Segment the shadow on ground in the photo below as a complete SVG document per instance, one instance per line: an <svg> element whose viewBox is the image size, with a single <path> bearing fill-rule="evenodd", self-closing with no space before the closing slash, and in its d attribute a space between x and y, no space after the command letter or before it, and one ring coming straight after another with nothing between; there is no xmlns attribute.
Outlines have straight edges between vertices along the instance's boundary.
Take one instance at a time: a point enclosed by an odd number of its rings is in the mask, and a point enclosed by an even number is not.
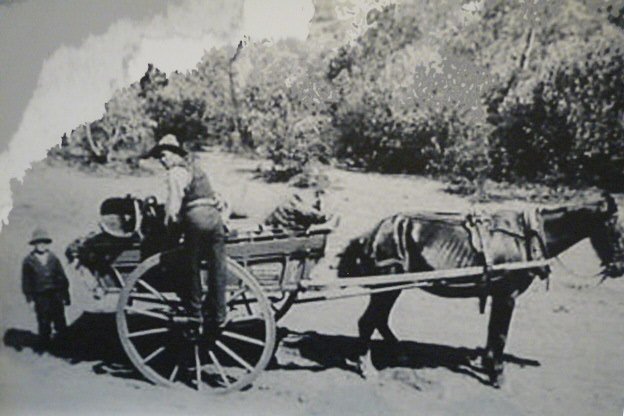
<svg viewBox="0 0 624 416"><path fill-rule="evenodd" d="M114 314L101 314L85 313L69 327L65 337L56 341L47 349L47 353L64 360L71 364L85 363L93 363L92 369L95 374L105 374L128 379L146 380L134 369L119 341ZM319 372L334 368L356 372L355 367L350 362L356 361L359 345L357 337L321 334L313 331L303 332L292 331L287 328L278 328L278 343L281 357L288 357L292 359L272 359L267 370L304 370ZM484 384L489 384L488 379L478 362L483 350L479 348L455 347L444 345L402 341L393 346L381 341L372 341L372 360L377 369L391 371L405 369L444 368L456 373L468 376ZM5 345L18 351L27 348L37 351L38 345L37 335L27 330L13 328L5 332L3 340ZM522 366L540 366L538 361L509 354L504 354L504 363Z"/></svg>
<svg viewBox="0 0 624 416"><path fill-rule="evenodd" d="M85 313L69 327L65 336L61 339L53 340L51 344L45 348L45 352L73 364L88 362L93 364L93 372L97 374L107 374L119 377L144 380L134 368L127 357L119 341L114 314L103 314ZM6 331L3 338L4 344L18 351L28 348L36 352L41 352L41 347L38 343L37 334L27 330L13 328Z"/></svg>
<svg viewBox="0 0 624 416"><path fill-rule="evenodd" d="M454 347L445 345L402 341L395 345L390 345L382 341L373 341L371 349L373 362L376 368L380 370L405 368L409 369L442 368L471 377L483 384L490 385L485 372L480 365L480 358L483 353L483 348ZM313 331L301 332L292 331L286 328L280 328L278 334L280 340L280 348L287 349L287 356L304 358L303 363L296 358L274 368L316 371L322 371L332 368L338 368L355 371L354 365L348 363L356 360L359 345L357 337L321 334ZM504 363L522 366L540 366L539 361L510 354L503 354Z"/></svg>

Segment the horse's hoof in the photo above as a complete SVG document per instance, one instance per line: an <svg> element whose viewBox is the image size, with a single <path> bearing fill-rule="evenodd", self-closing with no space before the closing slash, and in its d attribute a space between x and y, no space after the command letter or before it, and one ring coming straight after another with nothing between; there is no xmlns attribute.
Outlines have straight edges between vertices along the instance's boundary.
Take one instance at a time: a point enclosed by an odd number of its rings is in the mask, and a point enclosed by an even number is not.
<svg viewBox="0 0 624 416"><path fill-rule="evenodd" d="M375 380L379 378L379 372L375 369L371 367L365 367L359 369L359 372L362 378L366 380Z"/></svg>
<svg viewBox="0 0 624 416"><path fill-rule="evenodd" d="M499 389L503 386L504 382L504 377L503 373L498 373L494 374L490 374L490 385L495 388Z"/></svg>
<svg viewBox="0 0 624 416"><path fill-rule="evenodd" d="M379 374L373 365L370 355L366 354L368 355L362 356L357 358L356 362L353 363L357 373L364 379L367 380L376 379Z"/></svg>

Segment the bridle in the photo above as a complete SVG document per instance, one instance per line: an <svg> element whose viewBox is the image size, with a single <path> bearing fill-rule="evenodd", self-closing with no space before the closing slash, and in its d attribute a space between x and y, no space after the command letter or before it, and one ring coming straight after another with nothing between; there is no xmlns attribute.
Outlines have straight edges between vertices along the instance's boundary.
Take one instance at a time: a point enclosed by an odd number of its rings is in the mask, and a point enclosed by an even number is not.
<svg viewBox="0 0 624 416"><path fill-rule="evenodd" d="M534 209L528 209L523 212L526 226L527 242L527 250L531 256L531 242L534 238L538 241L543 257L547 259L554 259L563 270L567 273L578 278L590 278L601 277L598 285L604 282L610 275L608 271L610 268L615 267L617 263L624 263L624 247L621 243L617 235L612 235L608 236L608 241L613 251L613 255L608 264L602 264L602 269L599 271L590 275L584 275L576 272L567 266L558 255L550 257L547 248L545 235L541 213L544 208L540 206ZM609 233L615 233L618 219L616 210L609 218L604 221L604 224Z"/></svg>
<svg viewBox="0 0 624 416"><path fill-rule="evenodd" d="M551 257L547 249L545 233L541 213L544 208L540 206L539 207L524 209L523 214L525 225L525 236L527 247L527 253L532 260L537 258L552 259L557 262L560 267L566 271L566 273L579 278L593 278L602 274L602 270L591 275L581 275L565 265L561 258L557 255ZM541 255L537 254L538 258L533 251L532 241L537 241ZM548 275L550 272L550 268L548 268ZM598 284L602 283L603 279Z"/></svg>

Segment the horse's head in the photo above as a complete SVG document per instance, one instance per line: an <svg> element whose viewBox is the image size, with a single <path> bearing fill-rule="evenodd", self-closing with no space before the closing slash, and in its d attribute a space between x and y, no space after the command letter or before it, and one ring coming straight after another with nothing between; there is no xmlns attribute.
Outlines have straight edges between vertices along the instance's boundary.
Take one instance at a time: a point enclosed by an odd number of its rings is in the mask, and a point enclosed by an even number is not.
<svg viewBox="0 0 624 416"><path fill-rule="evenodd" d="M601 262L603 269L601 274L605 277L621 277L624 273L624 229L618 220L618 208L616 203L612 196L607 193L605 193L597 211L597 219L590 235L590 240Z"/></svg>
<svg viewBox="0 0 624 416"><path fill-rule="evenodd" d="M618 277L624 274L624 231L618 223L618 207L611 195L606 193L599 199L578 204L560 206L552 208L546 206L540 210L543 223L546 250L548 255L555 256L582 240L589 237L592 245L601 262L603 268L602 273L604 277Z"/></svg>
<svg viewBox="0 0 624 416"><path fill-rule="evenodd" d="M372 261L367 248L368 246L368 238L364 236L351 240L343 251L343 252L338 255L339 259L337 269L338 277L347 277L364 276L372 272Z"/></svg>

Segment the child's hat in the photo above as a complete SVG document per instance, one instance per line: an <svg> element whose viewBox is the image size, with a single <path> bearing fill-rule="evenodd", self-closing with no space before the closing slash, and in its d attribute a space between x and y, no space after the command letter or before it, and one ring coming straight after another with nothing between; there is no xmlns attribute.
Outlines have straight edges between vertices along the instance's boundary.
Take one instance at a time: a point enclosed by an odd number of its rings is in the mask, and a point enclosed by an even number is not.
<svg viewBox="0 0 624 416"><path fill-rule="evenodd" d="M39 227L34 230L31 239L29 243L30 244L32 245L38 243L51 243L52 241L48 233L45 229Z"/></svg>

